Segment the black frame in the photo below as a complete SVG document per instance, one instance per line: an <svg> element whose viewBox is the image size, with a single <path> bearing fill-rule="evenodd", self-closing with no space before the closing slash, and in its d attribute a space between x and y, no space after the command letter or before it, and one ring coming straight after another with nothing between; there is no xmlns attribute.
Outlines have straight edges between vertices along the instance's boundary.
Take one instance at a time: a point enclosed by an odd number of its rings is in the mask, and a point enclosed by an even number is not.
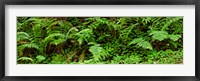
<svg viewBox="0 0 200 81"><path fill-rule="evenodd" d="M200 51L198 49L200 45L200 37L197 36L200 35L200 27L199 21L200 23L200 0L4 0L0 0L0 41L0 80L5 81L36 81L34 80L41 81L46 81L44 80L53 81L100 81L200 81L200 57L199 53ZM58 77L52 76L54 77L40 76L29 77L21 76L17 76L19 77L13 76L5 76L5 5L195 5L195 33L196 31L195 38L195 76L128 76L130 77L126 76L100 76L89 76L85 77L81 76L74 76L62 77Z"/></svg>

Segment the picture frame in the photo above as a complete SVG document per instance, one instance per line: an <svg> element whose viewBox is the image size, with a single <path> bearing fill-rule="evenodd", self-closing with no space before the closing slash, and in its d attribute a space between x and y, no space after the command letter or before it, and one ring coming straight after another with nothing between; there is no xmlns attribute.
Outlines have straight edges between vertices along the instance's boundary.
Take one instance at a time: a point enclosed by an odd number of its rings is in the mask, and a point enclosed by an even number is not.
<svg viewBox="0 0 200 81"><path fill-rule="evenodd" d="M200 38L197 36L200 34L200 30L199 26L200 26L199 22L200 16L200 0L114 0L116 1L110 0L100 0L96 1L92 0L72 0L68 1L64 0L47 0L49 1L43 0L1 0L0 5L0 9L1 13L0 14L0 23L1 27L0 36L1 43L0 56L0 79L3 81L45 81L43 80L54 81L80 81L84 80L87 81L134 81L200 81L200 58L199 51L198 49L200 45L199 44ZM5 68L6 62L5 64L6 57L5 59L6 53L6 43L4 42L9 41L5 39L6 35L6 30L5 32L6 27L5 26L6 21L5 13L6 11L5 6L7 5L195 5L195 67L195 76L111 76L113 75L107 76L5 76L6 73Z"/></svg>

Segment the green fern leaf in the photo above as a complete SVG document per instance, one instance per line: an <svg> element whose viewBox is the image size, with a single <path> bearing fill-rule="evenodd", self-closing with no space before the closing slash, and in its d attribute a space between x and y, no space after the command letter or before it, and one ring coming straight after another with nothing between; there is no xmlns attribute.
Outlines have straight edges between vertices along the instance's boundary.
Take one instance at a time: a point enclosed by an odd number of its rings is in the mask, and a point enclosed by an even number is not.
<svg viewBox="0 0 200 81"><path fill-rule="evenodd" d="M78 29L74 27L73 27L70 29L69 30L66 35L66 41L68 38L70 37L68 37L70 32L73 30L78 31Z"/></svg>
<svg viewBox="0 0 200 81"><path fill-rule="evenodd" d="M129 46L133 44L135 44L141 41L144 41L143 38L137 38L133 40L127 45Z"/></svg>
<svg viewBox="0 0 200 81"><path fill-rule="evenodd" d="M28 43L30 44L24 44L18 47L21 51L22 50L25 48L34 48L39 49L38 45L37 45L33 43Z"/></svg>
<svg viewBox="0 0 200 81"><path fill-rule="evenodd" d="M165 31L153 31L148 35L153 35L152 38L157 40L161 41L167 38L168 38L168 33Z"/></svg>
<svg viewBox="0 0 200 81"><path fill-rule="evenodd" d="M30 37L28 33L24 32L17 32L17 41L24 40L30 40L30 38L28 37Z"/></svg>
<svg viewBox="0 0 200 81"><path fill-rule="evenodd" d="M57 45L62 43L66 40L64 39L56 39L58 40L54 40L51 42L49 43L52 44Z"/></svg>
<svg viewBox="0 0 200 81"><path fill-rule="evenodd" d="M140 41L142 42L138 42L137 45L145 49L148 49L152 50L153 49L151 45L148 41Z"/></svg>
<svg viewBox="0 0 200 81"><path fill-rule="evenodd" d="M178 45L178 44L172 41L169 41L169 43L175 47L176 49Z"/></svg>
<svg viewBox="0 0 200 81"><path fill-rule="evenodd" d="M59 21L56 21L52 23L48 26L51 27L55 25L58 24Z"/></svg>
<svg viewBox="0 0 200 81"><path fill-rule="evenodd" d="M169 27L167 26L169 26L175 22L176 22L181 19L183 19L183 17L177 17L173 18L169 18L171 19L167 21L164 25L162 29L163 30L167 28Z"/></svg>
<svg viewBox="0 0 200 81"><path fill-rule="evenodd" d="M66 39L64 34L58 33L55 33L51 34L44 39L43 41L45 44L45 46L46 48L46 44L49 43L56 45L57 45L65 41L65 39Z"/></svg>
<svg viewBox="0 0 200 81"><path fill-rule="evenodd" d="M84 29L82 30L75 35L79 37L78 39L79 43L80 44L84 41L89 42L89 40L91 40L93 35L93 31L90 29Z"/></svg>
<svg viewBox="0 0 200 81"><path fill-rule="evenodd" d="M79 44L80 46L83 42L83 38L80 37L77 41L79 42Z"/></svg>
<svg viewBox="0 0 200 81"><path fill-rule="evenodd" d="M37 55L36 58L38 62L40 62L46 59L43 55Z"/></svg>
<svg viewBox="0 0 200 81"><path fill-rule="evenodd" d="M93 56L95 60L99 60L104 58L108 55L107 54L103 48L102 47L101 48L99 44L95 44L95 45L90 47L89 50L93 55Z"/></svg>
<svg viewBox="0 0 200 81"><path fill-rule="evenodd" d="M142 38L137 38L133 40L127 45L129 46L133 44L137 44L140 48L141 47L145 49L149 49L152 50L153 49L151 45L148 41L146 41Z"/></svg>
<svg viewBox="0 0 200 81"><path fill-rule="evenodd" d="M77 33L80 34L92 34L92 30L90 29L84 29L79 32Z"/></svg>
<svg viewBox="0 0 200 81"><path fill-rule="evenodd" d="M27 57L21 57L16 60L18 61L22 60L25 61L29 61L33 62L35 61L31 58Z"/></svg>
<svg viewBox="0 0 200 81"><path fill-rule="evenodd" d="M177 41L180 37L181 39L181 35L169 35L168 38L172 39L170 40Z"/></svg>

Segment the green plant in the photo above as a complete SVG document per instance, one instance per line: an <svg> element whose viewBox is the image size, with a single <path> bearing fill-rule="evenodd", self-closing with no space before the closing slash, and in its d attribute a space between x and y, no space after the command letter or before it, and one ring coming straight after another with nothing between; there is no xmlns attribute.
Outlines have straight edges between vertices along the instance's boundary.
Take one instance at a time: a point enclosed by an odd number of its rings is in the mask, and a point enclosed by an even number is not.
<svg viewBox="0 0 200 81"><path fill-rule="evenodd" d="M37 55L36 58L39 63L45 60L46 58L42 55Z"/></svg>
<svg viewBox="0 0 200 81"><path fill-rule="evenodd" d="M54 64L66 64L66 59L64 55L56 54L55 53L52 57L52 61L49 63Z"/></svg>
<svg viewBox="0 0 200 81"><path fill-rule="evenodd" d="M89 50L93 55L95 61L98 61L102 59L105 59L106 55L107 57L107 53L101 46L100 48L100 44L95 44L89 48Z"/></svg>
<svg viewBox="0 0 200 81"><path fill-rule="evenodd" d="M146 41L142 38L135 38L137 39L133 39L128 45L129 46L132 44L136 44L140 47L145 48L143 49L148 49L152 50L153 49L151 45L148 41Z"/></svg>
<svg viewBox="0 0 200 81"><path fill-rule="evenodd" d="M182 64L183 62L183 17L176 16L178 17L17 17L17 63L20 64Z"/></svg>
<svg viewBox="0 0 200 81"><path fill-rule="evenodd" d="M34 63L34 60L32 58L26 57L21 57L17 59L17 62L20 63Z"/></svg>

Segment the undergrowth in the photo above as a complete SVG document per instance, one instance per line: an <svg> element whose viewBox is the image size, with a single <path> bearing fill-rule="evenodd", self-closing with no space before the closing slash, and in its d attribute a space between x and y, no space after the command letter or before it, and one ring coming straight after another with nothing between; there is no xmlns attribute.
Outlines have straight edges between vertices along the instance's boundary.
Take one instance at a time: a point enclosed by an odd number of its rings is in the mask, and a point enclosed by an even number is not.
<svg viewBox="0 0 200 81"><path fill-rule="evenodd" d="M17 17L17 63L20 64L182 64L183 62L183 17Z"/></svg>

